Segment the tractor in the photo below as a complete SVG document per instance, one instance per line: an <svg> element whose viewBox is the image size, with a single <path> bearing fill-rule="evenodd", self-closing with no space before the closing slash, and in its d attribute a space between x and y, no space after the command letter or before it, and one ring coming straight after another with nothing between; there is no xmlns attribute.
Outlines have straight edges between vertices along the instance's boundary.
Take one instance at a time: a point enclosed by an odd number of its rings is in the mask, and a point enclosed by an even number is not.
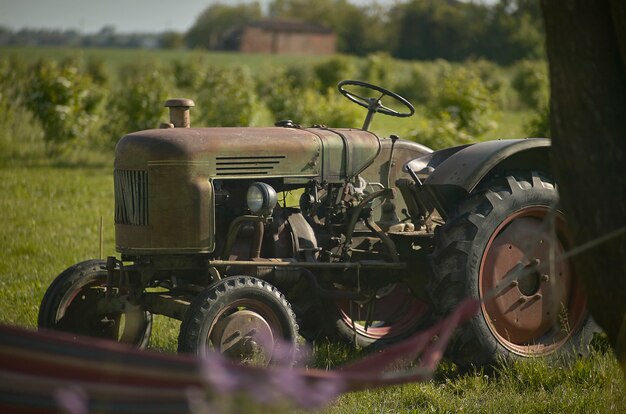
<svg viewBox="0 0 626 414"><path fill-rule="evenodd" d="M413 116L414 108L406 99L387 89L361 81L347 80L338 83L339 93L368 110L362 128L303 127L289 120L277 122L274 127L232 127L190 128L190 99L169 99L170 121L159 128L130 133L117 142L114 165L115 243L119 256L85 261L69 267L54 280L42 299L38 319L39 327L119 341L144 348L151 335L152 315L159 314L181 321L177 350L200 355L216 351L241 362L257 358L265 365L284 358L284 345L295 345L299 339L340 338L361 347L381 347L398 342L450 312L467 296L481 300L480 312L458 330L447 352L460 367L489 366L500 360L542 356L583 349L590 342L595 326L587 311L584 289L565 253L570 246L565 216L559 208L556 182L551 174L548 139L494 140L433 151L423 145L393 136L381 138L368 130L375 114L399 117Z"/></svg>

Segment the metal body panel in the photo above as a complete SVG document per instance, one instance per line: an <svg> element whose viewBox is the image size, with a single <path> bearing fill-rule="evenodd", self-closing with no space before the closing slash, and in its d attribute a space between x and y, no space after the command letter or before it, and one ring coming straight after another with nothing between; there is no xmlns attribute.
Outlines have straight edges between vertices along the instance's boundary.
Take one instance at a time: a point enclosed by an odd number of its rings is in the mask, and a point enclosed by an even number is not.
<svg viewBox="0 0 626 414"><path fill-rule="evenodd" d="M323 129L310 129L310 131L318 136L321 142L322 150L321 170L320 181L333 182L340 182L344 180L346 169L345 144L339 135L329 130Z"/></svg>
<svg viewBox="0 0 626 414"><path fill-rule="evenodd" d="M452 152L448 158L440 162L424 182L425 186L454 186L471 193L484 177L498 165L513 155L533 149L546 148L550 147L550 140L541 138L531 138L529 139L499 140L482 142L465 147L458 151L442 150Z"/></svg>
<svg viewBox="0 0 626 414"><path fill-rule="evenodd" d="M148 208L149 225L139 226L116 223L116 251L128 254L152 254L164 252L189 253L211 253L215 248L214 228L213 189L211 181L207 179L206 171L193 165L177 164L179 165L148 165L149 182L148 187Z"/></svg>
<svg viewBox="0 0 626 414"><path fill-rule="evenodd" d="M393 149L393 158L391 161L391 173L389 180L391 187L399 178L410 178L410 175L402 171L403 165L413 159L433 153L431 149L423 145L414 142L403 140L397 140ZM381 140L381 151L379 155L372 164L360 174L369 182L377 182L386 185L389 168L390 155L392 147L392 139L385 138Z"/></svg>
<svg viewBox="0 0 626 414"><path fill-rule="evenodd" d="M389 177L390 186L394 187L397 180L402 178L411 179L410 175L401 169L410 160L432 153L432 150L423 145L409 141L401 140L397 140L394 146L393 157L391 164L391 173ZM385 138L381 140L381 151L377 158L360 174L370 184L369 193L382 188L379 184L386 187L388 177L389 165L392 143L392 139ZM402 197L398 193L393 202L397 213L400 213L406 207L406 203ZM379 221L383 217L382 212L382 205L379 203L375 203L372 213L375 221Z"/></svg>
<svg viewBox="0 0 626 414"><path fill-rule="evenodd" d="M330 183L335 183L343 181L358 174L371 164L380 152L381 146L379 138L371 132L353 129L342 129L310 128L309 131L315 134L319 137L322 144L322 173L321 180Z"/></svg>
<svg viewBox="0 0 626 414"><path fill-rule="evenodd" d="M318 160L321 156L321 143L316 135L306 131L286 128L174 128L142 131L130 134L121 139L116 148L115 169L145 169L149 163L168 165L181 163L187 165L205 169L207 176L224 178L237 177L254 177L267 176L271 177L300 176L317 177L320 173Z"/></svg>
<svg viewBox="0 0 626 414"><path fill-rule="evenodd" d="M358 173L371 164L379 153L381 145L378 136L362 130L314 128L307 130L274 127L270 128L176 128L141 131L127 135L119 141L116 150L115 169L124 185L123 191L116 190L116 206L120 206L120 219L116 219L116 250L121 253L134 254L212 253L215 247L214 196L212 183L213 179L246 180L280 179L287 184L305 184L311 180L340 182ZM139 223L128 218L136 216L135 205L142 207L142 218L147 205L147 224L144 220ZM135 184L126 177L143 177L147 174L148 192L144 191L145 178Z"/></svg>
<svg viewBox="0 0 626 414"><path fill-rule="evenodd" d="M408 169L412 170L422 181L426 180L433 171L443 162L455 153L467 147L469 145L465 145L461 146L458 146L435 151L421 157L409 161L403 170Z"/></svg>

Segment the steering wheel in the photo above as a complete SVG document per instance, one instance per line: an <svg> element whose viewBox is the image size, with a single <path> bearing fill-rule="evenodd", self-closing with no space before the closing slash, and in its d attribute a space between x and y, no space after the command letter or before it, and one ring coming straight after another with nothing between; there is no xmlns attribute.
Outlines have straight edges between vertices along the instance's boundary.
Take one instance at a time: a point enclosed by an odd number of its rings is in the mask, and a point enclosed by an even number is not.
<svg viewBox="0 0 626 414"><path fill-rule="evenodd" d="M398 117L407 117L412 116L415 112L414 106L407 100L401 96L393 92L381 87L361 81L353 80L343 80L338 83L338 88L339 92L351 101L359 105L368 109L368 113L362 129L367 131L374 113L380 113L386 115ZM379 97L362 97L353 92L347 90L344 86L356 86L375 91L381 94ZM384 96L389 96L400 103L408 109L408 112L400 112L383 105L381 101Z"/></svg>

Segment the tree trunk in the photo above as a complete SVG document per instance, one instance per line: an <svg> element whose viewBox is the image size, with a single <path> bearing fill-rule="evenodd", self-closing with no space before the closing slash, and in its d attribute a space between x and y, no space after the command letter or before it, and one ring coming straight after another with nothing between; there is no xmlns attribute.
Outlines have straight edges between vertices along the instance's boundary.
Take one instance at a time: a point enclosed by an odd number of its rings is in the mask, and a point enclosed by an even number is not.
<svg viewBox="0 0 626 414"><path fill-rule="evenodd" d="M567 215L576 246L626 227L626 3L622 0L541 0L546 29L547 51L550 66L552 154L563 209ZM589 308L596 321L605 331L624 369L626 364L626 236L623 231L619 235L575 257L574 261L578 275L582 278L588 293Z"/></svg>

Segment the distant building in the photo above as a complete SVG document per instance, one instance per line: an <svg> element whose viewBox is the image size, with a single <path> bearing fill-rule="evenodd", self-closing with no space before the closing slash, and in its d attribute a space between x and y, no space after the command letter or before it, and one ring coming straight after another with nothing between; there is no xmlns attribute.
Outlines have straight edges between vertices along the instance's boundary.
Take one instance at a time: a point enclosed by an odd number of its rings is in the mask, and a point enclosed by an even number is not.
<svg viewBox="0 0 626 414"><path fill-rule="evenodd" d="M230 50L237 50L241 52L248 53L295 54L323 55L336 53L336 35L332 30L316 24L296 20L271 18L257 21L249 24L230 33L224 40L223 47Z"/></svg>

